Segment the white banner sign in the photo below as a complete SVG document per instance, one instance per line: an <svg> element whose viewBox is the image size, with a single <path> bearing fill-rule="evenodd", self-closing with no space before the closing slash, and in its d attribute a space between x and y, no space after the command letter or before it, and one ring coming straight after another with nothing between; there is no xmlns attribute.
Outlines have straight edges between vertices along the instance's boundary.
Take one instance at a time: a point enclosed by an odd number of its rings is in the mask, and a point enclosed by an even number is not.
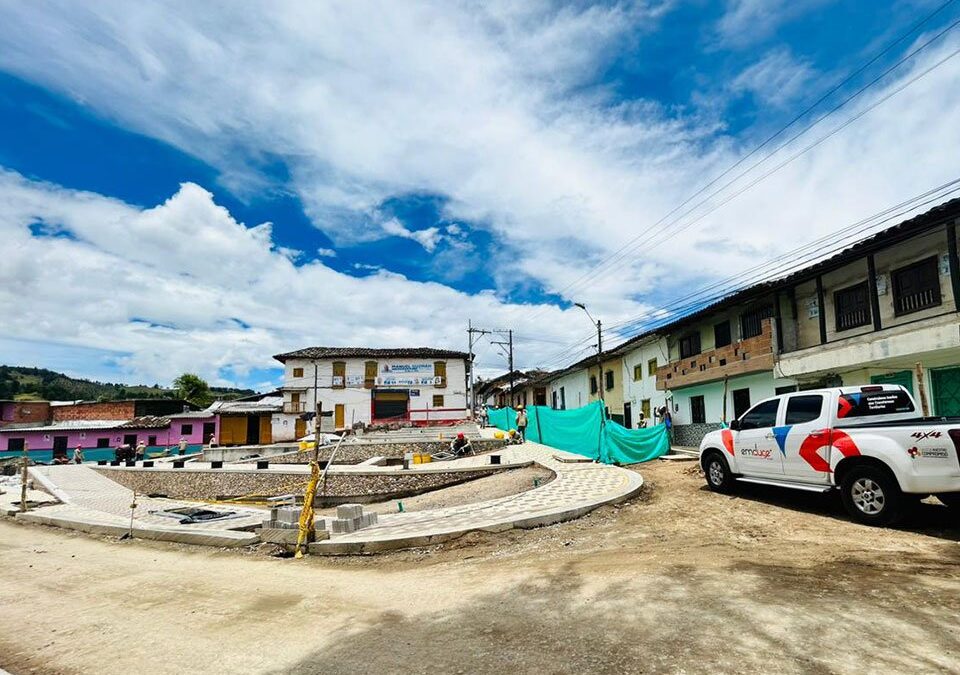
<svg viewBox="0 0 960 675"><path fill-rule="evenodd" d="M384 364L382 368L382 373L412 374L421 373L428 374L433 372L434 366L430 363L421 363L417 364Z"/></svg>
<svg viewBox="0 0 960 675"><path fill-rule="evenodd" d="M386 376L377 378L376 385L381 386L434 386L440 384L443 378L438 377L410 377Z"/></svg>

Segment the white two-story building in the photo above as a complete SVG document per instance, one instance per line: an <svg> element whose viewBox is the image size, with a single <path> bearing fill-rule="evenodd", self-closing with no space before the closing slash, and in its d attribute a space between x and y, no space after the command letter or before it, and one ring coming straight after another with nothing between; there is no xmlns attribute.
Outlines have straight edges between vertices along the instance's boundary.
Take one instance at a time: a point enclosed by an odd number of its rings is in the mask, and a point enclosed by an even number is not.
<svg viewBox="0 0 960 675"><path fill-rule="evenodd" d="M349 428L358 423L369 424L393 422L409 422L426 425L468 418L466 389L469 355L463 352L430 348L311 347L274 356L284 365L283 411L273 419L273 439L277 441L298 439L315 428L311 420L319 418L321 430L337 430Z"/></svg>

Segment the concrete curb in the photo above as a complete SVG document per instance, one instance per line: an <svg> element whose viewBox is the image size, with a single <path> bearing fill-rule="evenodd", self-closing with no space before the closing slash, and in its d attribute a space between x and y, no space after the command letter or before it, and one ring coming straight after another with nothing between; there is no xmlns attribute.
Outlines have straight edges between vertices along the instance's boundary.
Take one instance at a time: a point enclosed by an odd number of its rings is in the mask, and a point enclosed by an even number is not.
<svg viewBox="0 0 960 675"><path fill-rule="evenodd" d="M142 527L135 523L132 531L134 538L190 544L223 547L233 547L246 546L259 543L259 537L253 533L223 530L194 530L161 528L156 526ZM49 514L29 512L16 514L16 518L21 521L51 526L93 534L112 536L121 536L130 532L130 528L119 525L82 520L75 517L67 518Z"/></svg>

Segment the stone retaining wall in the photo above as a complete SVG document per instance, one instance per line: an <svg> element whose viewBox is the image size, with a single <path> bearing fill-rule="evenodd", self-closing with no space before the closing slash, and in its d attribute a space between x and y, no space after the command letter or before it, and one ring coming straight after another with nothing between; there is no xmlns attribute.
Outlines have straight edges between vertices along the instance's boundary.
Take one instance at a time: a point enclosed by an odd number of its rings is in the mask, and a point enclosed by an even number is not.
<svg viewBox="0 0 960 675"><path fill-rule="evenodd" d="M671 434L671 444L686 447L699 447L700 443L706 434L712 431L718 430L722 428L721 423L704 423L700 424L694 424L674 425Z"/></svg>
<svg viewBox="0 0 960 675"><path fill-rule="evenodd" d="M337 452L335 464L356 464L375 457L402 458L407 452L433 453L449 449L450 440L438 440L395 443L343 443ZM308 450L269 457L271 464L308 464L312 451ZM507 445L507 441L495 439L473 439L471 443L476 453L481 453L499 449ZM324 446L319 449L319 461L328 461L334 446ZM256 459L248 461L255 463Z"/></svg>
<svg viewBox="0 0 960 675"><path fill-rule="evenodd" d="M207 499L253 495L272 496L302 491L309 477L302 473L289 473L274 471L197 470L189 469L142 469L97 467L97 471L108 478L141 494L161 494L171 498L186 499ZM438 471L358 472L328 474L325 485L321 486L322 498L317 500L325 504L355 501L363 503L410 496L460 483L509 469L509 467L490 467L465 470Z"/></svg>

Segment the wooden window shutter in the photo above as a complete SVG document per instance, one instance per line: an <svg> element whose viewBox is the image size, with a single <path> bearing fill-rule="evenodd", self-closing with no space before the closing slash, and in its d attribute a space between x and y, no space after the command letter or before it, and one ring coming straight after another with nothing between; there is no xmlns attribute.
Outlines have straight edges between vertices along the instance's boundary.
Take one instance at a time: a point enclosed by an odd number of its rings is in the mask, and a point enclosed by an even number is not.
<svg viewBox="0 0 960 675"><path fill-rule="evenodd" d="M371 389L374 387L378 371L378 365L376 361L365 361L364 378L364 388Z"/></svg>
<svg viewBox="0 0 960 675"><path fill-rule="evenodd" d="M333 362L333 375L332 388L345 388L346 384L346 362Z"/></svg>
<svg viewBox="0 0 960 675"><path fill-rule="evenodd" d="M447 386L447 382L446 361L438 361L434 363L434 376L440 378L440 382L434 386L442 388Z"/></svg>

